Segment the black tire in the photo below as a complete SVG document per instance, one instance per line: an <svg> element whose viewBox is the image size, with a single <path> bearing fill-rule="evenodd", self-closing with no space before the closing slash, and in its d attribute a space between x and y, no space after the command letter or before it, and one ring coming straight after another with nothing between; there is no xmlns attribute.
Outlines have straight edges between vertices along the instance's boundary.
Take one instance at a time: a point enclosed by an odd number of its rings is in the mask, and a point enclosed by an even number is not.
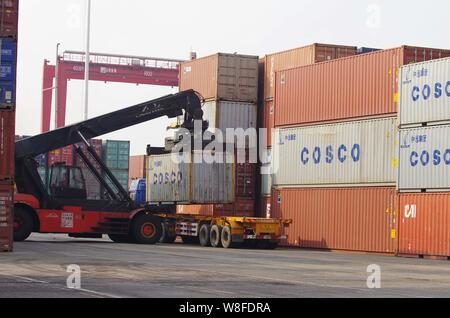
<svg viewBox="0 0 450 318"><path fill-rule="evenodd" d="M30 236L33 231L35 227L35 222L33 217L30 212L20 207L14 207L14 242L22 242L26 240Z"/></svg>
<svg viewBox="0 0 450 318"><path fill-rule="evenodd" d="M135 242L139 244L146 244L150 245L158 243L160 241L162 234L162 224L160 218L156 216L145 214L140 214L132 221L130 233Z"/></svg>
<svg viewBox="0 0 450 318"><path fill-rule="evenodd" d="M232 238L231 227L229 226L225 226L222 228L221 237L221 242L223 247L226 248L232 248L236 246L236 244L232 242Z"/></svg>
<svg viewBox="0 0 450 318"><path fill-rule="evenodd" d="M217 248L222 246L221 238L222 226L218 225L214 225L211 227L210 236L210 242L211 246Z"/></svg>
<svg viewBox="0 0 450 318"><path fill-rule="evenodd" d="M109 239L115 243L124 244L134 243L133 242L133 240L131 236L130 235L118 234L108 234Z"/></svg>
<svg viewBox="0 0 450 318"><path fill-rule="evenodd" d="M177 237L177 236L171 233L170 228L170 224L166 223L162 224L162 233L161 237L160 242L161 243L171 244L174 243Z"/></svg>
<svg viewBox="0 0 450 318"><path fill-rule="evenodd" d="M199 244L199 239L198 237L190 236L181 236L183 244L194 245L195 245Z"/></svg>
<svg viewBox="0 0 450 318"><path fill-rule="evenodd" d="M199 237L199 241L201 246L204 247L209 247L211 246L210 241L210 234L211 226L208 224L203 224L200 228Z"/></svg>

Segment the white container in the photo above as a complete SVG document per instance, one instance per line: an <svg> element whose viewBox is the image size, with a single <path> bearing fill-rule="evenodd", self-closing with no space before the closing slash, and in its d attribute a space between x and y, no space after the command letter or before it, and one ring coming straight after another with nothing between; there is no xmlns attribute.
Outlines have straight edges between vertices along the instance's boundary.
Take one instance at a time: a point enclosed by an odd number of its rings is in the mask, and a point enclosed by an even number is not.
<svg viewBox="0 0 450 318"><path fill-rule="evenodd" d="M273 184L278 187L283 186L328 187L395 185L397 168L397 139L396 118L389 118L369 120L305 127L280 129L278 138L274 148Z"/></svg>
<svg viewBox="0 0 450 318"><path fill-rule="evenodd" d="M398 185L398 189L402 191L429 190L450 190L450 125L440 126L406 129L400 131L400 147Z"/></svg>
<svg viewBox="0 0 450 318"><path fill-rule="evenodd" d="M192 163L194 159L194 154L187 153L182 156L185 162L178 163L174 159L171 154L151 156L147 157L147 202L154 203L167 203L194 204L229 203L234 202L235 198L234 188L235 180L235 168L233 156L228 154L216 154L217 158L221 157L224 163L208 163L204 161L201 163Z"/></svg>
<svg viewBox="0 0 450 318"><path fill-rule="evenodd" d="M402 67L399 76L399 94L400 112L399 117L401 126L428 123L435 123L443 121L450 121L450 58L443 59L408 65Z"/></svg>

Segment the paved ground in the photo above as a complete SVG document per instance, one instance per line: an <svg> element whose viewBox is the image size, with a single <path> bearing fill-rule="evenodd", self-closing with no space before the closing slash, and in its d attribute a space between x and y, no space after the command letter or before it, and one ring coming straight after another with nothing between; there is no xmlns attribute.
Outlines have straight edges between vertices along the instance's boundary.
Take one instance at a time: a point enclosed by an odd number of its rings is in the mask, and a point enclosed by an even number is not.
<svg viewBox="0 0 450 318"><path fill-rule="evenodd" d="M11 254L0 254L0 297L185 297L189 298L204 297L232 298L237 297L442 297L450 297L450 262L399 258L360 254L278 249L274 251L237 249L233 250L203 248L178 244L149 246L114 244L107 240L77 240L55 235L33 235L29 241L15 245L15 252ZM66 288L67 268L71 263L81 266L81 290L74 290ZM367 289L367 265L376 264L381 267L381 289Z"/></svg>

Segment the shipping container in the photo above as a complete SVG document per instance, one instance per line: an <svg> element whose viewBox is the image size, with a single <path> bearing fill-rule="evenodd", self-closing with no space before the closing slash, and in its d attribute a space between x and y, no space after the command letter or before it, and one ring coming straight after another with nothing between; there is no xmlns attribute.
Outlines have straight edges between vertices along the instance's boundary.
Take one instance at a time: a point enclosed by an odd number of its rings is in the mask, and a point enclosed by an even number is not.
<svg viewBox="0 0 450 318"><path fill-rule="evenodd" d="M235 194L237 197L248 198L255 198L257 193L256 192L257 163L249 163L248 157L245 162L239 164L236 159L236 165L235 188Z"/></svg>
<svg viewBox="0 0 450 318"><path fill-rule="evenodd" d="M73 166L74 164L74 156L73 145L65 147L64 148L52 151L48 153L48 166L51 167L56 164L63 164L69 166Z"/></svg>
<svg viewBox="0 0 450 318"><path fill-rule="evenodd" d="M272 197L270 196L264 196L261 198L260 209L260 213L259 217L267 218L271 218L272 213L271 210Z"/></svg>
<svg viewBox="0 0 450 318"><path fill-rule="evenodd" d="M265 137L261 135L260 134L260 138L263 138L265 143L266 143L267 147L272 147L273 143L273 132L275 125L274 100L269 100L271 101L267 101L263 102L262 116L261 123L261 128L266 128Z"/></svg>
<svg viewBox="0 0 450 318"><path fill-rule="evenodd" d="M381 51L381 49L365 47L359 47L357 50L357 54L365 54L374 52Z"/></svg>
<svg viewBox="0 0 450 318"><path fill-rule="evenodd" d="M83 154L88 158L90 163L100 172L101 168L99 164L94 160L89 152L88 153L87 146L83 143L79 143L74 145L76 146L74 147L79 147ZM93 148L96 154L102 159L103 144L102 140L97 139L93 139L88 141ZM87 167L79 155L75 152L74 151L74 156L75 156L74 160L76 168L77 167L83 168L87 168Z"/></svg>
<svg viewBox="0 0 450 318"><path fill-rule="evenodd" d="M400 130L400 151L399 160L398 189L402 191L441 190L450 191L450 138L450 125L406 129Z"/></svg>
<svg viewBox="0 0 450 318"><path fill-rule="evenodd" d="M0 182L0 252L12 251L13 245L13 192L14 194L12 182Z"/></svg>
<svg viewBox="0 0 450 318"><path fill-rule="evenodd" d="M130 187L133 181L138 179L142 179L146 177L146 156L144 155L140 155L138 156L130 156L129 163L129 183Z"/></svg>
<svg viewBox="0 0 450 318"><path fill-rule="evenodd" d="M180 91L184 91L189 89L193 89L198 92L206 100L224 100L242 102L257 103L258 95L258 57L234 54L229 54L219 53L214 55L186 62L180 64Z"/></svg>
<svg viewBox="0 0 450 318"><path fill-rule="evenodd" d="M442 59L404 66L401 69L399 77L399 97L400 105L399 109L400 125L404 126L416 124L421 125L427 123L435 123L445 121L450 121L450 58Z"/></svg>
<svg viewBox="0 0 450 318"><path fill-rule="evenodd" d="M271 218L293 219L293 223L286 229L288 240L286 245L296 247L335 250L342 250L387 253L392 253L396 252L397 224L396 189L390 188L373 188L307 189L298 188L274 190L271 207Z"/></svg>
<svg viewBox="0 0 450 318"><path fill-rule="evenodd" d="M398 236L398 254L403 255L426 256L439 256L450 257L450 193L438 193L434 194L399 194L399 210L400 214Z"/></svg>
<svg viewBox="0 0 450 318"><path fill-rule="evenodd" d="M17 54L17 44L15 40L11 38L4 38L0 37L0 65L4 62L16 62Z"/></svg>
<svg viewBox="0 0 450 318"><path fill-rule="evenodd" d="M0 181L9 180L13 180L14 176L14 157L15 135L15 112L10 110L0 110Z"/></svg>
<svg viewBox="0 0 450 318"><path fill-rule="evenodd" d="M205 216L224 217L251 217L255 216L255 202L253 199L241 198L236 198L236 200L234 203L226 204L216 204L194 205L177 205L177 214L184 214Z"/></svg>
<svg viewBox="0 0 450 318"><path fill-rule="evenodd" d="M149 156L147 160L147 201L151 203L164 203L173 202L191 204L226 203L232 203L235 198L235 168L233 155L220 153L216 153L211 159L215 159L216 162L211 162L201 158L203 152L194 152L196 153L172 154ZM211 154L204 152L205 155L210 156Z"/></svg>
<svg viewBox="0 0 450 318"><path fill-rule="evenodd" d="M273 185L278 186L335 186L339 187L348 186L366 186L395 185L397 178L397 151L398 137L395 117L388 118L348 122L296 128L284 128L279 130L278 141L274 147L273 158Z"/></svg>
<svg viewBox="0 0 450 318"><path fill-rule="evenodd" d="M128 169L110 169L112 173L124 189L126 191L128 191L129 187L129 182L128 184L129 178L129 173ZM102 176L106 179L107 184L114 190L115 188L112 183L105 175ZM92 179L91 180L92 188L95 190L96 185ZM105 193L105 189L102 189L102 195ZM93 190L92 195L95 195L95 192ZM95 182L97 182L96 179Z"/></svg>
<svg viewBox="0 0 450 318"><path fill-rule="evenodd" d="M18 29L18 8L19 10L18 4L19 0L0 0L0 37L17 37Z"/></svg>
<svg viewBox="0 0 450 318"><path fill-rule="evenodd" d="M13 81L4 81L0 80L0 109L3 108L10 108L14 106L15 102L15 82Z"/></svg>
<svg viewBox="0 0 450 318"><path fill-rule="evenodd" d="M106 164L108 168L113 169L120 169L129 170L130 141L125 141L103 140L103 157Z"/></svg>
<svg viewBox="0 0 450 318"><path fill-rule="evenodd" d="M264 93L264 88L265 72L265 68L266 58L265 57L258 59L258 106L260 107L264 101L265 98Z"/></svg>
<svg viewBox="0 0 450 318"><path fill-rule="evenodd" d="M0 65L0 81L13 82L15 82L16 76L16 71L15 73L16 66L16 62L10 62L3 61Z"/></svg>
<svg viewBox="0 0 450 318"><path fill-rule="evenodd" d="M331 61L278 72L276 76L275 119L275 126L280 127L317 123L327 121L339 121L353 118L396 114L397 110L398 90L398 69L403 65L450 56L450 50L443 50L403 46L403 47L354 56Z"/></svg>
<svg viewBox="0 0 450 318"><path fill-rule="evenodd" d="M357 48L353 46L344 46L325 44L314 44L307 46L293 49L268 55L265 58L264 96L266 100L274 99L275 87L275 74L279 71L312 64L336 59L356 55L357 53Z"/></svg>

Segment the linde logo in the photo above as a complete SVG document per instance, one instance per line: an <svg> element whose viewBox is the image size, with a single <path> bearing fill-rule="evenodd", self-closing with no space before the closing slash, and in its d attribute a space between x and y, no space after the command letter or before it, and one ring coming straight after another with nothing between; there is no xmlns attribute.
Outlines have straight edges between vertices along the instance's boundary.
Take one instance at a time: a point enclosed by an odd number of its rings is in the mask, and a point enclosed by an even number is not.
<svg viewBox="0 0 450 318"><path fill-rule="evenodd" d="M156 185L163 185L172 184L172 185L176 184L180 184L183 180L183 176L182 172L177 172L171 171L173 172L168 172L154 173L153 176L153 184Z"/></svg>
<svg viewBox="0 0 450 318"><path fill-rule="evenodd" d="M343 144L336 148L334 148L331 144L324 149L318 146L313 149L306 147L303 148L300 153L300 159L303 165L307 165L311 163L318 165L324 162L328 164L332 164L336 160L342 164L349 161L357 164L360 160L361 154L361 148L359 144L355 144L351 146L348 146Z"/></svg>
<svg viewBox="0 0 450 318"><path fill-rule="evenodd" d="M415 205L405 205L404 210L404 217L407 219L415 219L417 216L417 206Z"/></svg>

